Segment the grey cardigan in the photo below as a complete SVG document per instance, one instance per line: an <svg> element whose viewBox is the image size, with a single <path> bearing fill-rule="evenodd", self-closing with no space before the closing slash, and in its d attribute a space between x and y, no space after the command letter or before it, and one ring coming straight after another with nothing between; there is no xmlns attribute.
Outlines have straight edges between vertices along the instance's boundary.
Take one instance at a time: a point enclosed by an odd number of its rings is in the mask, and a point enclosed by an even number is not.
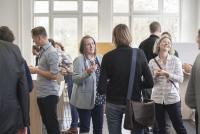
<svg viewBox="0 0 200 134"><path fill-rule="evenodd" d="M75 59L73 63L74 74L72 77L74 83L73 86L72 94L71 96L70 103L76 107L82 109L90 109L94 108L96 96L96 75L94 71L92 74L88 75L86 71L85 72L86 68L90 66L90 62L82 55L81 55ZM97 59L100 64L101 64L102 58L101 56L97 56Z"/></svg>

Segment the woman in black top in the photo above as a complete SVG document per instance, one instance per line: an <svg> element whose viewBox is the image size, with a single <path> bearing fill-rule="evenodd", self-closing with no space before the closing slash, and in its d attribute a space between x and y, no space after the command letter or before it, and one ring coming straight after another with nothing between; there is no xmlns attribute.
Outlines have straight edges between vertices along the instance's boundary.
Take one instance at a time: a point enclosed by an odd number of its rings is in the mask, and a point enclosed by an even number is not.
<svg viewBox="0 0 200 134"><path fill-rule="evenodd" d="M98 88L98 92L101 94L106 94L106 112L107 120L108 124L109 134L121 134L121 126L123 114L125 112L126 104L126 98L127 94L130 71L132 53L132 49L129 44L133 41L129 30L127 26L123 24L119 24L114 28L113 33L113 42L117 48L104 55L101 66L101 70ZM138 49L137 52L137 61L133 89L132 100L141 101L141 90L144 88L153 88L153 81L151 73L149 69L147 61L144 55L143 51ZM143 134L143 130L139 129L131 133L134 134ZM143 76L143 81L142 79Z"/></svg>

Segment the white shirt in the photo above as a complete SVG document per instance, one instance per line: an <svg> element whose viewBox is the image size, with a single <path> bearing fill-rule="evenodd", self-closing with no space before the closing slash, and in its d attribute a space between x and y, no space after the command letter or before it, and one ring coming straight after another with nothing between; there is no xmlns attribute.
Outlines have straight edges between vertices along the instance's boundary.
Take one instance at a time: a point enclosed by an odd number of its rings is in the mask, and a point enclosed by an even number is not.
<svg viewBox="0 0 200 134"><path fill-rule="evenodd" d="M172 55L168 55L165 65L160 59L158 55L156 58L156 59L162 68L162 69L166 70L169 74L169 78L168 78L165 76L163 76L155 77L154 70L159 68L154 59L151 59L149 63L149 65L154 81L154 86L152 92L151 99L155 101L156 103L161 104L172 104L176 103L180 101L179 88L179 83L183 82L183 77L182 64L180 60L176 57ZM169 80L173 81L173 82L176 86L173 85Z"/></svg>

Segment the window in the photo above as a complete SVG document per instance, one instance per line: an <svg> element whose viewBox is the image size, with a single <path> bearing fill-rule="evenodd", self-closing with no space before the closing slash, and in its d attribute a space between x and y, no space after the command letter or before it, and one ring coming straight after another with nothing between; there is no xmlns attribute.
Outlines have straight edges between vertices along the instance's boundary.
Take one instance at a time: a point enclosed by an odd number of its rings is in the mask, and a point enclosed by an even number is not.
<svg viewBox="0 0 200 134"><path fill-rule="evenodd" d="M78 9L78 2L76 1L54 1L54 11L77 11Z"/></svg>
<svg viewBox="0 0 200 134"><path fill-rule="evenodd" d="M53 28L54 26L53 32L54 30L54 36L53 36L55 41L62 42L65 47L65 49L68 53L70 52L74 52L74 55L70 55L74 58L78 55L78 51L74 51L79 49L77 44L78 40L78 19L76 18L54 18L54 23L52 24L54 24Z"/></svg>
<svg viewBox="0 0 200 134"><path fill-rule="evenodd" d="M172 0L174 1L168 0L164 0L164 13L179 13L180 7L179 9L180 5L180 1L178 0Z"/></svg>
<svg viewBox="0 0 200 134"><path fill-rule="evenodd" d="M134 6L133 10L134 8L134 11L158 11L158 0L135 0L133 1L134 3L133 7Z"/></svg>
<svg viewBox="0 0 200 134"><path fill-rule="evenodd" d="M49 17L35 17L34 20L34 27L39 26L43 26L46 30L48 35L49 33Z"/></svg>
<svg viewBox="0 0 200 134"><path fill-rule="evenodd" d="M162 25L163 25L162 31L167 31L171 33L173 42L176 41L180 40L179 39L178 37L179 37L180 26L179 28L180 25L178 24L180 24L179 19L179 17L173 16L165 16L167 17L163 17L163 19L162 23L163 21Z"/></svg>
<svg viewBox="0 0 200 134"><path fill-rule="evenodd" d="M113 12L116 13L128 13L129 11L129 0L113 0Z"/></svg>
<svg viewBox="0 0 200 134"><path fill-rule="evenodd" d="M53 38L54 40L59 42L63 44L67 53L69 53L73 58L77 56L78 52L79 42L83 35L89 35L93 36L98 42L98 11L98 7L99 5L98 0L35 0L34 3L34 26L43 26L45 27L50 38Z"/></svg>
<svg viewBox="0 0 200 134"><path fill-rule="evenodd" d="M48 13L49 11L49 2L47 1L35 1L34 6L34 13Z"/></svg>
<svg viewBox="0 0 200 134"><path fill-rule="evenodd" d="M98 1L83 1L83 12L86 13L97 13L98 11Z"/></svg>
<svg viewBox="0 0 200 134"><path fill-rule="evenodd" d="M94 16L90 17L92 16L88 17L85 17L84 15L83 20L83 36L86 35L90 35L95 38L96 41L98 38L98 17L92 17Z"/></svg>
<svg viewBox="0 0 200 134"><path fill-rule="evenodd" d="M158 21L161 23L161 27L162 31L167 31L171 33L172 35L173 41L179 41L180 31L180 0L132 0L113 0L113 27L120 23L123 23L128 25L131 30L133 37L133 44L137 45L141 44L139 43L149 36L149 24L153 21ZM128 8L127 6L128 3Z"/></svg>
<svg viewBox="0 0 200 134"><path fill-rule="evenodd" d="M149 24L153 21L159 21L159 19L155 17L150 17L150 16L148 17L135 17L133 18L132 27L133 25L132 29L133 41L134 45L140 46L139 45L139 43L145 39L149 36Z"/></svg>
<svg viewBox="0 0 200 134"><path fill-rule="evenodd" d="M113 27L114 27L118 24L122 23L127 25L128 27L129 25L129 17L125 16L113 16Z"/></svg>
<svg viewBox="0 0 200 134"><path fill-rule="evenodd" d="M69 53L74 57L76 57L78 53L78 45L81 38L85 35L90 35L94 37L96 41L105 42L112 42L112 29L118 24L123 23L127 25L130 29L133 36L133 44L139 45L141 41L142 41L149 36L149 24L153 21L160 21L162 28L162 32L167 31L171 33L174 41L179 41L180 31L180 10L181 0L102 0L104 1L98 0L34 0L34 26L38 26L40 25L45 27L50 37L61 42Z"/></svg>

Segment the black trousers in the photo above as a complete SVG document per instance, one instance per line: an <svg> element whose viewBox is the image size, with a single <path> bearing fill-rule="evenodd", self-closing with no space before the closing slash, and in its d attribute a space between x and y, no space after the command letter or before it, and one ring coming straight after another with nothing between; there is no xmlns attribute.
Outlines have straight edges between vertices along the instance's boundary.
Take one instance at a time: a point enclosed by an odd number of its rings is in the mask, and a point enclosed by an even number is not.
<svg viewBox="0 0 200 134"><path fill-rule="evenodd" d="M93 134L102 134L103 128L103 104L99 104L101 105L95 105L95 107L94 108L90 110L86 109L77 109L78 111L80 122L80 133L89 133L90 129L90 121L92 117L93 129Z"/></svg>
<svg viewBox="0 0 200 134"><path fill-rule="evenodd" d="M43 122L47 130L47 133L50 134L60 134L59 125L57 118L57 104L59 100L59 97L54 95L52 95L42 98L37 98L37 101L39 108L42 119Z"/></svg>
<svg viewBox="0 0 200 134"><path fill-rule="evenodd" d="M181 112L181 102L177 102L177 103L167 105L161 104L157 104L157 102L155 106L156 116L156 120L158 124L159 134L166 134L165 113L166 110L168 114L170 118L170 119L172 122L173 126L176 131L177 134L187 134L186 130L183 124Z"/></svg>

